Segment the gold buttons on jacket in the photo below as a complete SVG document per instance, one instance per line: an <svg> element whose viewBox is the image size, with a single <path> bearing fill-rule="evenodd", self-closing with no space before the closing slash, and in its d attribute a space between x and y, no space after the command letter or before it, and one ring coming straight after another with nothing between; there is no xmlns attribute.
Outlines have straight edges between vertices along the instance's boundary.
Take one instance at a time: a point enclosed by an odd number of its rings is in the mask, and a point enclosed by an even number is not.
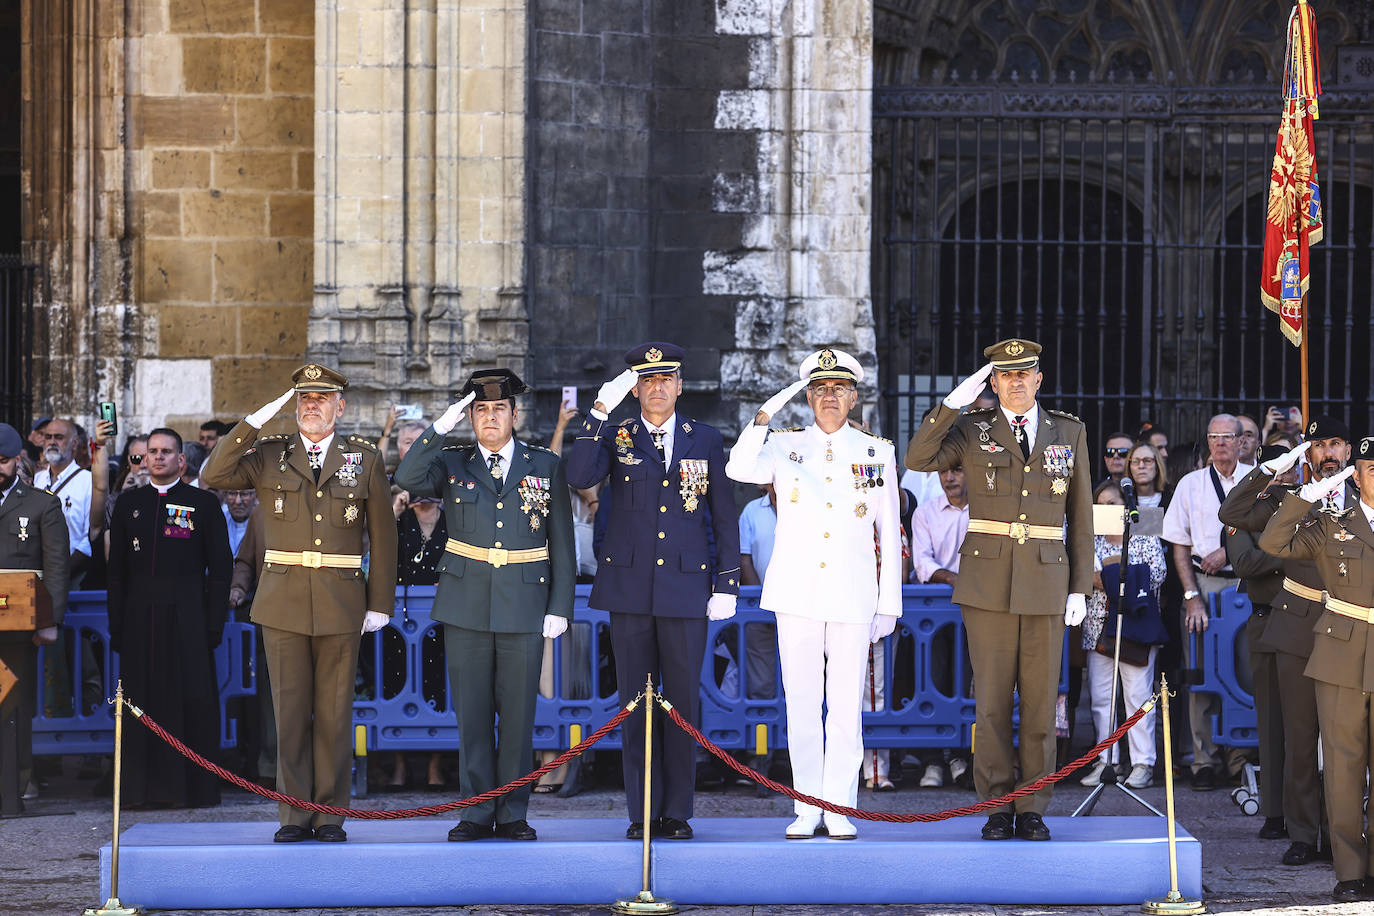
<svg viewBox="0 0 1374 916"><path fill-rule="evenodd" d="M669 486L669 481L665 479L666 480L662 481L662 486L666 488L667 487Z"/></svg>
<svg viewBox="0 0 1374 916"><path fill-rule="evenodd" d="M826 568L826 562L821 562L819 565L821 569Z"/></svg>
<svg viewBox="0 0 1374 916"><path fill-rule="evenodd" d="M831 537L829 532L824 532L823 537L827 539Z"/></svg>
<svg viewBox="0 0 1374 916"><path fill-rule="evenodd" d="M660 507L659 511L662 513L666 512L666 506L660 506Z"/></svg>
<svg viewBox="0 0 1374 916"><path fill-rule="evenodd" d="M1023 489L1020 494L1024 497L1029 495L1028 490Z"/></svg>
<svg viewBox="0 0 1374 916"><path fill-rule="evenodd" d="M496 527L501 528L503 528L503 521L498 520L496 523Z"/></svg>
<svg viewBox="0 0 1374 916"><path fill-rule="evenodd" d="M975 548L974 555L975 556L980 556L980 551L976 549Z"/></svg>
<svg viewBox="0 0 1374 916"><path fill-rule="evenodd" d="M664 560L660 558L655 563L659 566L663 566L664 564Z"/></svg>
<svg viewBox="0 0 1374 916"><path fill-rule="evenodd" d="M1025 521L1027 519L1027 515L1025 514L1021 514L1020 513L1019 518L1021 521Z"/></svg>
<svg viewBox="0 0 1374 916"><path fill-rule="evenodd" d="M1029 465L1025 466L1024 466L1023 470L1026 474L1027 473L1031 472L1031 468Z"/></svg>
<svg viewBox="0 0 1374 916"><path fill-rule="evenodd" d="M503 508L503 502L498 501L496 504L496 507L498 510Z"/></svg>
<svg viewBox="0 0 1374 916"><path fill-rule="evenodd" d="M629 482L630 481L630 477L629 476L625 476L624 479L625 482Z"/></svg>
<svg viewBox="0 0 1374 916"><path fill-rule="evenodd" d="M317 538L314 541L315 546L320 546L322 543L321 539Z"/></svg>
<svg viewBox="0 0 1374 916"><path fill-rule="evenodd" d="M494 547L498 548L502 548L502 544L499 540L494 542Z"/></svg>
<svg viewBox="0 0 1374 916"><path fill-rule="evenodd" d="M667 535L663 532L659 532L658 534L658 538L660 539L664 539Z"/></svg>
<svg viewBox="0 0 1374 916"><path fill-rule="evenodd" d="M316 497L319 498L323 496L323 495L322 491L316 491Z"/></svg>
<svg viewBox="0 0 1374 916"><path fill-rule="evenodd" d="M700 568L703 570L705 570L707 569L707 565L706 564L702 564Z"/></svg>
<svg viewBox="0 0 1374 916"><path fill-rule="evenodd" d="M319 522L322 521L322 515L320 514L316 514L315 517L315 521Z"/></svg>

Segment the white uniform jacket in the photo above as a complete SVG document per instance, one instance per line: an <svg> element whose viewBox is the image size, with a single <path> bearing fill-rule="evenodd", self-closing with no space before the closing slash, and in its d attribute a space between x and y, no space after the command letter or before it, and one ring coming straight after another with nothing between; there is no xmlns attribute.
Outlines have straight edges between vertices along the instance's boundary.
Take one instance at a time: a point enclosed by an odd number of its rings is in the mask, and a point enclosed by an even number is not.
<svg viewBox="0 0 1374 916"><path fill-rule="evenodd" d="M902 469L891 443L847 425L830 436L814 425L798 429L774 430L751 424L741 433L726 465L726 475L739 482L774 485L777 493L777 524L774 548L762 589L762 609L832 622L869 623L876 613L899 616L902 609L899 480ZM875 554L875 531L882 559Z"/></svg>

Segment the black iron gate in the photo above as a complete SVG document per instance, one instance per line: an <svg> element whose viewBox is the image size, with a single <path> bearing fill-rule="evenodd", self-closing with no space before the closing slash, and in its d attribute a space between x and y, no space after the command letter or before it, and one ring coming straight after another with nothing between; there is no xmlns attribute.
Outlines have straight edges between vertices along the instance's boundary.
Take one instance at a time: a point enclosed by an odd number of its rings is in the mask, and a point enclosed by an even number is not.
<svg viewBox="0 0 1374 916"><path fill-rule="evenodd" d="M25 433L31 417L33 365L33 316L35 267L23 265L17 256L0 255L0 420L10 423Z"/></svg>
<svg viewBox="0 0 1374 916"><path fill-rule="evenodd" d="M1222 409L1260 416L1266 406L1299 402L1298 356L1260 303L1258 284L1266 203L1280 106L1277 92L1013 84L877 89L874 112L874 303L886 429L904 442L918 417L959 379L984 363L981 348L1006 336L1027 336L1045 345L1043 401L1084 416L1095 448L1113 430L1135 431L1145 419L1170 428L1175 443L1198 438L1208 415ZM1326 222L1326 239L1313 249L1311 379L1312 410L1346 417L1358 432L1370 428L1371 293L1374 289L1374 134L1367 95L1323 99L1317 151Z"/></svg>

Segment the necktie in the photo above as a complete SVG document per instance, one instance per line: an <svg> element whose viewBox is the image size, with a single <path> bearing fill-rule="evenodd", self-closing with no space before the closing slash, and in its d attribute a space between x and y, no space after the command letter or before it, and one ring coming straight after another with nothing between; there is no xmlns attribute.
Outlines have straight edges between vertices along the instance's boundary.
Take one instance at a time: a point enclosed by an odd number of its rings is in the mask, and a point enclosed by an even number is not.
<svg viewBox="0 0 1374 916"><path fill-rule="evenodd" d="M504 475L501 466L501 456L497 452L489 456L488 463L490 472L494 479L498 481L502 481Z"/></svg>
<svg viewBox="0 0 1374 916"><path fill-rule="evenodd" d="M308 458L310 466L314 474L314 479L318 482L323 462L322 450L318 444L312 444L308 449Z"/></svg>
<svg viewBox="0 0 1374 916"><path fill-rule="evenodd" d="M1029 439L1026 431L1027 419L1024 415L1018 415L1013 418L1012 424L1015 429L1015 437L1020 447L1023 459L1028 459L1030 454Z"/></svg>
<svg viewBox="0 0 1374 916"><path fill-rule="evenodd" d="M666 451L665 452L664 440L666 436L666 431L661 430L651 432L655 446L665 467L667 466Z"/></svg>

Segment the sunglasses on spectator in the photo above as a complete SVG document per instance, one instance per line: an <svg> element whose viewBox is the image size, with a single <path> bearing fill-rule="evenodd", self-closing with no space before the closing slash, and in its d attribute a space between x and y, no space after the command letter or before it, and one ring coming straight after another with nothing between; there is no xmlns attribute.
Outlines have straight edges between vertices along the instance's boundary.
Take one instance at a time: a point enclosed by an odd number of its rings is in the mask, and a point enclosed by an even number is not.
<svg viewBox="0 0 1374 916"><path fill-rule="evenodd" d="M1117 458L1124 458L1130 453L1130 447L1126 448L1107 448L1105 451L1106 457Z"/></svg>
<svg viewBox="0 0 1374 916"><path fill-rule="evenodd" d="M128 459L131 465L138 465L142 463L144 455L140 454L129 454Z"/></svg>

